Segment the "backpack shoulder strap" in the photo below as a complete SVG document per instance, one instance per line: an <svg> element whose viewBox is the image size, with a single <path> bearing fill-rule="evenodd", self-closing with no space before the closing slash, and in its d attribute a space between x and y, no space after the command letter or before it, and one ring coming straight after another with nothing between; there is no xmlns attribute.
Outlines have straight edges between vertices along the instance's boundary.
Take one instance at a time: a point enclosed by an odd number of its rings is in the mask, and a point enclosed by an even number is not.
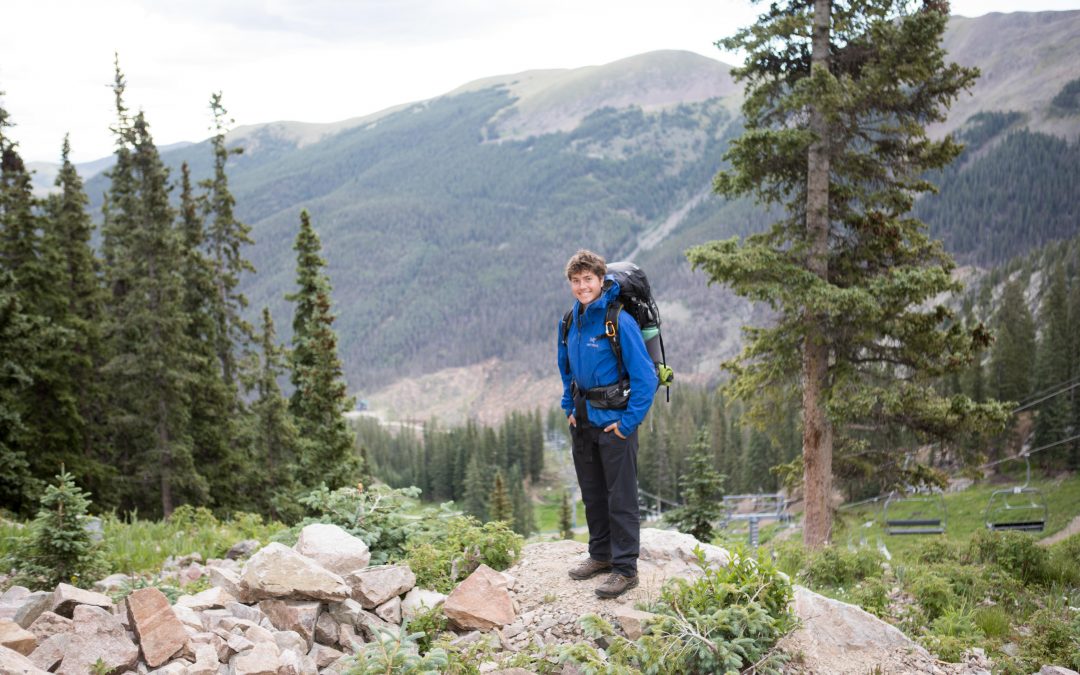
<svg viewBox="0 0 1080 675"><path fill-rule="evenodd" d="M620 314L623 309L623 304L619 301L613 301L607 307L605 317L605 334L608 338L613 352L616 358L618 370L621 378L627 374L623 362L619 329L619 320Z"/></svg>
<svg viewBox="0 0 1080 675"><path fill-rule="evenodd" d="M567 311L562 320L561 327L561 343L564 348L567 347L568 340L568 336L572 319L573 311L571 307L571 310ZM570 374L569 355L567 354L564 361L561 365L565 373Z"/></svg>

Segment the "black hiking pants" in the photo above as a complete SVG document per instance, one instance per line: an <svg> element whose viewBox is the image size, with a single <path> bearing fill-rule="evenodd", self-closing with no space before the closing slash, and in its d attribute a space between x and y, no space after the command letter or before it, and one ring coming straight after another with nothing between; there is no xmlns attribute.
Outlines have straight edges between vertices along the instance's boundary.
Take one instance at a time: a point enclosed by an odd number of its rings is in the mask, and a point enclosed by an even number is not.
<svg viewBox="0 0 1080 675"><path fill-rule="evenodd" d="M621 440L614 432L605 432L600 428L580 422L571 431L574 463L585 509L589 535L589 556L597 561L611 561L614 571L627 576L636 575L640 541L637 472L638 430Z"/></svg>

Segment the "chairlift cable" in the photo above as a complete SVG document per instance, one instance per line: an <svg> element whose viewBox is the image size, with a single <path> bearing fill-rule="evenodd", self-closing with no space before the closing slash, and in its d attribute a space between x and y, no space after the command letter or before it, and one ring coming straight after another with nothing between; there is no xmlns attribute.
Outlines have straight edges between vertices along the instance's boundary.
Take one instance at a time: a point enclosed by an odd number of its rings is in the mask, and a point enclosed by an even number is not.
<svg viewBox="0 0 1080 675"><path fill-rule="evenodd" d="M1080 376L1078 376L1073 378L1050 385L1039 391L1033 392L1028 395L1018 402L1020 406L1026 406L1031 400L1053 391L1059 387L1063 387L1075 383L1080 382Z"/></svg>
<svg viewBox="0 0 1080 675"><path fill-rule="evenodd" d="M1022 405L1013 410L1010 414L1015 414L1047 400L1053 398L1073 389L1080 387L1080 382L1076 382L1067 387L1064 388L1038 399Z"/></svg>

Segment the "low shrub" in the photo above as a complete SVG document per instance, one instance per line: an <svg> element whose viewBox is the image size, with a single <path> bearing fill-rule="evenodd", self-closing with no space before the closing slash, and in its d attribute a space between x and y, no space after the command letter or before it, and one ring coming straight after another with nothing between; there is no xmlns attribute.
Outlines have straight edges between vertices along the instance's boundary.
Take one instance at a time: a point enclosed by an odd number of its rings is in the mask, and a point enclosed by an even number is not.
<svg viewBox="0 0 1080 675"><path fill-rule="evenodd" d="M773 551L773 558L778 569L793 578L797 576L802 570L807 560L807 555L804 547L798 540L790 539L776 545Z"/></svg>
<svg viewBox="0 0 1080 675"><path fill-rule="evenodd" d="M794 618L789 611L792 589L787 577L776 569L770 560L736 553L727 568L706 568L703 553L698 550L699 560L705 574L695 580L675 579L666 584L658 601L646 608L658 616L648 624L645 635L634 642L618 636L609 623L594 615L582 616L581 623L587 635L595 639L604 638L609 644L606 657L584 642L561 650L560 661L578 666L584 672L647 672L654 673L741 672L750 667L757 673L778 673L785 657L773 650L777 640L793 626Z"/></svg>
<svg viewBox="0 0 1080 675"><path fill-rule="evenodd" d="M313 523L328 523L336 525L364 541L371 551L371 566L399 560L404 557L409 539L420 534L438 519L411 518L407 512L421 492L417 487L393 489L381 484L366 489L362 486L341 488L333 491L324 486L310 493L299 500L317 515L305 519L274 539L289 544L294 543L303 527Z"/></svg>
<svg viewBox="0 0 1080 675"><path fill-rule="evenodd" d="M441 648L433 648L421 655L417 642L422 633L408 633L405 627L379 627L377 631L376 639L363 645L359 651L348 659L344 675L382 675L391 673L428 674L436 675L444 672L449 660L445 651Z"/></svg>
<svg viewBox="0 0 1080 675"><path fill-rule="evenodd" d="M1013 531L995 532L983 530L977 532L970 542L969 555L974 562L995 565L1025 584L1044 582L1047 577L1049 557L1047 550L1037 545L1032 537L1026 533Z"/></svg>
<svg viewBox="0 0 1080 675"><path fill-rule="evenodd" d="M912 574L914 578L907 589L915 599L927 618L932 621L942 616L957 603L957 597L947 579L933 572L927 572L919 574Z"/></svg>
<svg viewBox="0 0 1080 675"><path fill-rule="evenodd" d="M955 562L960 560L960 552L957 547L945 539L936 538L925 542L919 549L917 555L917 560L922 563L929 564L936 564L950 562Z"/></svg>
<svg viewBox="0 0 1080 675"><path fill-rule="evenodd" d="M954 607L948 609L931 622L928 634L924 640L926 646L944 660L956 663L962 659L964 651L979 644L982 636L972 612L963 607Z"/></svg>
<svg viewBox="0 0 1080 675"><path fill-rule="evenodd" d="M1036 611L1028 621L1030 632L1021 642L1021 657L1034 669L1050 664L1080 670L1080 614L1067 608L1057 610L1048 608Z"/></svg>
<svg viewBox="0 0 1080 675"><path fill-rule="evenodd" d="M472 516L459 516L447 521L446 532L434 537L429 535L411 543L407 547L406 560L416 576L418 585L447 593L482 563L497 570L503 570L510 566L520 554L523 538L514 532L506 522L492 521L482 525Z"/></svg>
<svg viewBox="0 0 1080 675"><path fill-rule="evenodd" d="M883 572L882 564L884 560L883 556L876 550L865 548L850 550L838 547L827 547L811 555L807 561L802 576L814 586L847 587L869 578L880 578Z"/></svg>
<svg viewBox="0 0 1080 675"><path fill-rule="evenodd" d="M1048 580L1075 587L1080 586L1080 534L1076 534L1052 546L1049 551L1048 574Z"/></svg>
<svg viewBox="0 0 1080 675"><path fill-rule="evenodd" d="M863 609L881 618L887 615L889 604L888 587L882 579L872 578L858 583L849 593L849 599Z"/></svg>

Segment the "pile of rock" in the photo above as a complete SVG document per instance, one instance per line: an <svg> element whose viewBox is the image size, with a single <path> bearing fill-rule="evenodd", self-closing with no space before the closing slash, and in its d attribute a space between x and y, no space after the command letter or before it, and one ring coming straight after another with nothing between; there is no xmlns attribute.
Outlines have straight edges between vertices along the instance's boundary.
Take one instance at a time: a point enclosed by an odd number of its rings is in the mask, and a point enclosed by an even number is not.
<svg viewBox="0 0 1080 675"><path fill-rule="evenodd" d="M317 524L305 527L293 549L275 542L257 551L243 566L235 560L187 561L178 572L181 582L207 575L212 587L200 593L180 597L174 605L155 587L140 588L116 604L105 594L61 584L51 592L34 592L15 586L0 596L0 673L87 673L98 667L109 673L137 672L164 675L298 675L339 673L348 665L343 658L377 637L382 629L394 630L419 609L443 604L445 613L461 631L488 630L511 622L516 618L507 578L483 565L448 596L417 588L414 573L405 565L369 566L370 554L365 544L334 525ZM121 580L113 576L101 582L102 589Z"/></svg>

